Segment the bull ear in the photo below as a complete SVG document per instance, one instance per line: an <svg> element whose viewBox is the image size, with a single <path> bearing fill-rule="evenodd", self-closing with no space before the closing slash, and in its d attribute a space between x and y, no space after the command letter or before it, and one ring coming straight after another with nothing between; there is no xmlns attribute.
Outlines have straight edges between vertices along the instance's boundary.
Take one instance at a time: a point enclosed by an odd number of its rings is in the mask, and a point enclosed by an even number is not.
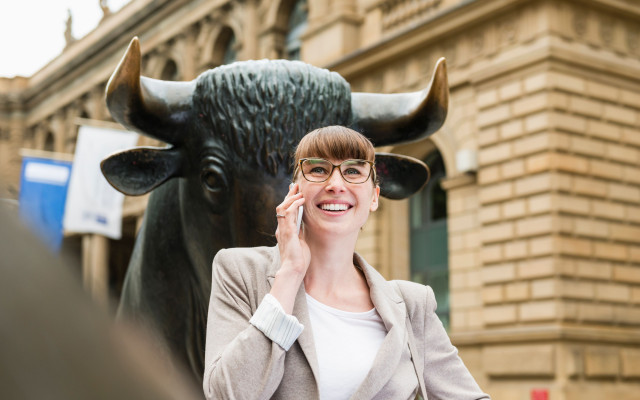
<svg viewBox="0 0 640 400"><path fill-rule="evenodd" d="M171 178L181 175L182 163L182 157L180 152L174 148L166 149L141 147L115 153L104 159L100 164L103 175L114 188L124 194L134 196L146 194Z"/></svg>
<svg viewBox="0 0 640 400"><path fill-rule="evenodd" d="M370 139L375 146L381 146L418 140L428 136L437 131L444 123L448 110L448 104L449 92L446 69L446 62L444 58L440 58L436 64L431 82L427 88L420 92L392 94L352 93L352 123L354 127Z"/></svg>
<svg viewBox="0 0 640 400"><path fill-rule="evenodd" d="M378 177L381 190L379 195L394 200L405 199L422 189L429 179L430 175L430 171L427 165L423 162L414 158L402 155L387 153L376 153L376 172Z"/></svg>

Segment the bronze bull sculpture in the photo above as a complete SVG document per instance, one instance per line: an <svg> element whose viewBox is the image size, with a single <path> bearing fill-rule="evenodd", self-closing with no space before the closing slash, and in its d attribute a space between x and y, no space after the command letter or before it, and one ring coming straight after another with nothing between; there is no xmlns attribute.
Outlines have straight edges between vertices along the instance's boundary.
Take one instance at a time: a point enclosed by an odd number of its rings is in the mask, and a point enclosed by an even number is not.
<svg viewBox="0 0 640 400"><path fill-rule="evenodd" d="M275 244L275 208L283 199L291 179L292 167L291 153L301 138L309 131L326 125L346 125L362 132L377 146L418 140L438 130L444 122L448 105L448 88L444 58L438 61L430 85L421 92L398 94L351 93L349 84L338 74L297 61L269 60L238 62L208 70L191 82L166 82L140 76L140 48L135 37L106 87L106 102L113 117L127 128L168 143L167 148L136 148L112 155L101 163L103 174L115 188L126 194L139 195L152 191L127 272L118 314L143 321L158 330L170 353L189 367L198 381L202 378L207 310L210 292L212 259L220 248ZM381 195L394 199L406 198L421 188L428 178L428 169L418 160L391 154L378 154L376 166L381 182Z"/></svg>

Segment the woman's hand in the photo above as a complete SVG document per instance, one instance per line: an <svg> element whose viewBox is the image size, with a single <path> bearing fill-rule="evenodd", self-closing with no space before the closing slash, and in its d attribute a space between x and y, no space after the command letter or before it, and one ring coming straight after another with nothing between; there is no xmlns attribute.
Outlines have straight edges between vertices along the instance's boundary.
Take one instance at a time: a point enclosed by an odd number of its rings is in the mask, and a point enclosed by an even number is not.
<svg viewBox="0 0 640 400"><path fill-rule="evenodd" d="M303 206L305 200L302 193L298 193L298 183L290 185L290 189L284 200L276 209L278 224L276 234L281 260L281 269L290 269L294 272L304 275L309 265L310 259L309 247L304 240L303 231L297 232L297 227L298 209Z"/></svg>
<svg viewBox="0 0 640 400"><path fill-rule="evenodd" d="M284 200L276 209L278 224L276 235L281 261L281 266L277 273L270 293L279 301L288 314L292 312L296 294L310 264L310 250L304 239L303 231L297 232L298 208L303 206L305 200L302 193L298 193L298 183L292 185Z"/></svg>

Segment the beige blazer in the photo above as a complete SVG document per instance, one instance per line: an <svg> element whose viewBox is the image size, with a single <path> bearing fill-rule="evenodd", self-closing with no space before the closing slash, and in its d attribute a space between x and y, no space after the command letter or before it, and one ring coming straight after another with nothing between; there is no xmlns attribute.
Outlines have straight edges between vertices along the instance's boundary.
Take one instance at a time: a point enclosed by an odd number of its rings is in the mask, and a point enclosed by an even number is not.
<svg viewBox="0 0 640 400"><path fill-rule="evenodd" d="M277 247L258 247L220 250L213 261L213 277L207 325L205 364L203 387L207 399L319 399L316 379L318 368L315 349L303 284L298 292L293 313L305 327L295 344L286 352L248 322L268 291L281 264ZM354 262L362 268L370 289L371 298L388 331L370 371L351 399L414 399L420 388L408 344L407 317L410 320L415 342L417 364L422 371L429 399L490 399L480 389L458 356L435 312L436 302L431 288L410 282L401 282L402 293L398 291L358 255L354 253Z"/></svg>

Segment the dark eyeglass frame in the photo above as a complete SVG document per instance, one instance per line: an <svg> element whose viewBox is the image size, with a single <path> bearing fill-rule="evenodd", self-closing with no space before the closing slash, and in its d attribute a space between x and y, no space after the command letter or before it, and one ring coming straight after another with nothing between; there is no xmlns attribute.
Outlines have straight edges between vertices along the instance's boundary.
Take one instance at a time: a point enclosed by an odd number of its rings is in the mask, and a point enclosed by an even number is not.
<svg viewBox="0 0 640 400"><path fill-rule="evenodd" d="M339 164L334 164L328 160L323 158L315 157L311 157L309 158L303 158L299 160L293 175L294 179L298 171L299 170L304 178L308 181L314 183L323 183L327 181L332 175L334 170L338 168L339 173L344 181L350 184L362 184L367 182L371 177L373 172L373 183L376 179L375 163L371 161L362 159L349 159L345 160ZM311 180L307 178L303 171L302 167L302 163L311 160L317 160L324 161L333 166L332 168L327 177L327 178L321 181ZM346 162L362 162L366 163L370 165L370 169L369 173L367 177L364 181L360 182L354 182L350 181L342 174L342 170L339 168Z"/></svg>

